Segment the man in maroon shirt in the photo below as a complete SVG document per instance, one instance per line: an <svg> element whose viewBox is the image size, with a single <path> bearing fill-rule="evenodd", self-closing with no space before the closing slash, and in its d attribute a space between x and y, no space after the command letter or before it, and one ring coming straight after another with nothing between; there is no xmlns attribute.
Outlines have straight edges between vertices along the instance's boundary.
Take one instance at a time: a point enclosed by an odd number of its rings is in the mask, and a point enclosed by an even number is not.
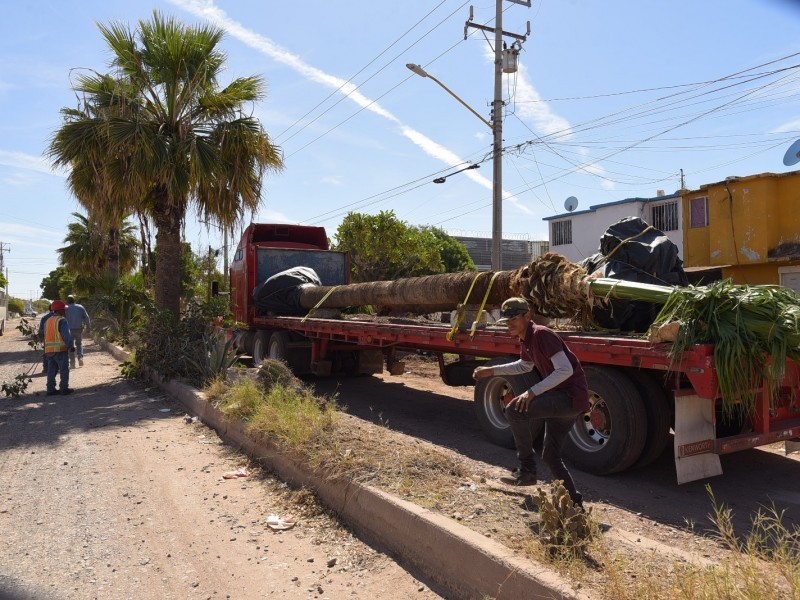
<svg viewBox="0 0 800 600"><path fill-rule="evenodd" d="M512 475L500 480L515 485L534 485L537 481L535 454L533 448L532 426L535 420L542 419L545 425L542 459L548 466L554 478L562 480L573 501L582 507L582 496L577 490L573 480L562 459L561 450L579 415L589 410L588 388L585 375L579 360L567 347L560 336L547 327L535 324L532 320L528 303L523 297L507 299L502 305L500 322L506 324L510 332L518 336L521 344L520 359L507 364L475 368L473 375L476 380L499 375L515 375L537 370L542 380L510 401L506 407L506 414L514 439L520 466Z"/></svg>

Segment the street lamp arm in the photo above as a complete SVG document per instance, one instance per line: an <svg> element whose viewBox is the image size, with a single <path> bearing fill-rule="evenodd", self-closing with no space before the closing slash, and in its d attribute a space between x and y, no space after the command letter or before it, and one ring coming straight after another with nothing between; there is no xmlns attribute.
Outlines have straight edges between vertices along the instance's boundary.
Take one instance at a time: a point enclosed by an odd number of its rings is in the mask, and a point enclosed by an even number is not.
<svg viewBox="0 0 800 600"><path fill-rule="evenodd" d="M435 77L426 72L421 66L411 63L406 65L411 71L418 75L432 79L434 81L459 102L483 122L491 129L493 129L493 125L483 117L451 90L444 84Z"/></svg>

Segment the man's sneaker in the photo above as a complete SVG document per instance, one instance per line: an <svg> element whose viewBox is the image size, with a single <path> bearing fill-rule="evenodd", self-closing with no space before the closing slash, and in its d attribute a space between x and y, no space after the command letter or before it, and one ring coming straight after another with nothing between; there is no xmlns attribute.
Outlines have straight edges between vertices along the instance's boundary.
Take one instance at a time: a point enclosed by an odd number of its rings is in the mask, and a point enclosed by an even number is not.
<svg viewBox="0 0 800 600"><path fill-rule="evenodd" d="M525 470L517 469L509 476L500 477L500 481L508 485L523 486L531 486L537 484L537 477L535 473Z"/></svg>
<svg viewBox="0 0 800 600"><path fill-rule="evenodd" d="M66 389L61 389L60 392L61 395L65 395L72 394L74 391L74 389L70 388L64 388Z"/></svg>
<svg viewBox="0 0 800 600"><path fill-rule="evenodd" d="M84 362L83 358L79 358L78 361L79 366L84 366Z"/></svg>
<svg viewBox="0 0 800 600"><path fill-rule="evenodd" d="M49 390L46 392L46 396L48 396L57 395L59 392L55 390Z"/></svg>

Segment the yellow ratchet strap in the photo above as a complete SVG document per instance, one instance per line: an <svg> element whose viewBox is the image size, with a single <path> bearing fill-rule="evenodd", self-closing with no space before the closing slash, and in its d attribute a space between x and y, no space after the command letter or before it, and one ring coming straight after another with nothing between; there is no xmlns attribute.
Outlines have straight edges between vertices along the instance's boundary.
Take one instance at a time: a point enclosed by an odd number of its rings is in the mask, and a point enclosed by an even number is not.
<svg viewBox="0 0 800 600"><path fill-rule="evenodd" d="M304 323L307 318L312 317L313 313L317 311L329 296L332 292L340 286L333 286L321 299L308 313L308 314L301 319L301 323Z"/></svg>
<svg viewBox="0 0 800 600"><path fill-rule="evenodd" d="M479 323L492 286L495 279L498 275L500 271L495 271L488 285L478 312L476 318L476 319L473 323L470 334L471 339L475 335L478 324Z"/></svg>
<svg viewBox="0 0 800 600"><path fill-rule="evenodd" d="M447 341L452 341L454 338L465 315L465 308L477 280L483 273L478 273L473 280L471 284L465 299L464 302L458 305L451 329L446 336Z"/></svg>

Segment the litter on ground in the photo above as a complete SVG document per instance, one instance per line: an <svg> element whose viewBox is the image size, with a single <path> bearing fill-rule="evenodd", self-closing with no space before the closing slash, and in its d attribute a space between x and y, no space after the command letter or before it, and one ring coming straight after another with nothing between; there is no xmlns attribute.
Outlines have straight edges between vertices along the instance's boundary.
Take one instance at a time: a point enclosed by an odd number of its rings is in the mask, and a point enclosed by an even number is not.
<svg viewBox="0 0 800 600"><path fill-rule="evenodd" d="M274 515L270 515L267 520L267 526L273 530L287 530L293 528L296 524L296 518L292 515L288 515L285 517L281 517Z"/></svg>
<svg viewBox="0 0 800 600"><path fill-rule="evenodd" d="M231 479L249 477L249 472L245 468L241 468L235 471L230 471L223 474L223 479Z"/></svg>

